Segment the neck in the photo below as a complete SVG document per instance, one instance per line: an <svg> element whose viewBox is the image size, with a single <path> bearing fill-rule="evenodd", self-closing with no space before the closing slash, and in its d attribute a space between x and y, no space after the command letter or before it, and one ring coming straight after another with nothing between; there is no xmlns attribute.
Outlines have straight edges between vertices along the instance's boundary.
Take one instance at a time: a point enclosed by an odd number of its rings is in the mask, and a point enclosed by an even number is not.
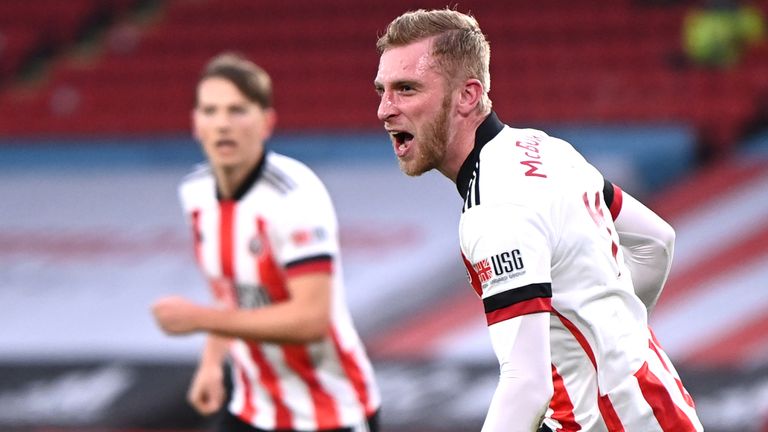
<svg viewBox="0 0 768 432"><path fill-rule="evenodd" d="M448 144L446 148L446 154L442 165L436 169L442 174L456 184L459 171L462 165L472 151L475 145L475 134L478 127L483 121L488 114L471 116L461 120L462 122L448 139Z"/></svg>
<svg viewBox="0 0 768 432"><path fill-rule="evenodd" d="M232 166L226 166L214 167L214 171L218 193L221 198L227 200L234 199L239 190L247 180L256 167L261 162L261 157L255 161L251 163Z"/></svg>
<svg viewBox="0 0 768 432"><path fill-rule="evenodd" d="M246 175L247 171L242 169L230 168L220 168L215 170L218 192L223 199L232 199L239 186L241 185Z"/></svg>

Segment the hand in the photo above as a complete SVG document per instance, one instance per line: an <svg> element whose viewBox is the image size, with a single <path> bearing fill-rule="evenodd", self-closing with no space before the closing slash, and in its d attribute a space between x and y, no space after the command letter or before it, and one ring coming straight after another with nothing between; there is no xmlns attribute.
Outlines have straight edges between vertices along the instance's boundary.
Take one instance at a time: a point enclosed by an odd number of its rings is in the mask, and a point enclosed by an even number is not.
<svg viewBox="0 0 768 432"><path fill-rule="evenodd" d="M222 406L225 400L226 393L223 381L224 377L223 371L221 365L201 365L198 367L188 392L187 397L188 402L202 415L211 415L218 411Z"/></svg>
<svg viewBox="0 0 768 432"><path fill-rule="evenodd" d="M168 334L178 335L191 333L199 330L197 320L203 308L181 297L175 296L162 298L153 304L152 311L155 319L164 332Z"/></svg>

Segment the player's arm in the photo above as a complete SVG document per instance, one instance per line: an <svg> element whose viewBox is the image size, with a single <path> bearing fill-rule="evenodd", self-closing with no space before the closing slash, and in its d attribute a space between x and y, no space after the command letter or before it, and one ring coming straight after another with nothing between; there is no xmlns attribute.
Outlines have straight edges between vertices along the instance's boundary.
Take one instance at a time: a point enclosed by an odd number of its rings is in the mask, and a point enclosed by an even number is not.
<svg viewBox="0 0 768 432"><path fill-rule="evenodd" d="M258 340L263 342L286 343L306 343L322 339L327 335L330 323L331 307L331 274L327 272L315 271L289 277L286 282L290 295L287 300L256 309L223 309L198 305L180 297L169 297L161 300L155 304L154 311L159 323L167 333L178 334L206 331L221 336Z"/></svg>
<svg viewBox="0 0 768 432"><path fill-rule="evenodd" d="M670 271L673 257L675 234L674 229L665 221L655 213L636 199L618 187L606 181L605 195L607 204L609 205L625 256L625 261L631 272L635 292L644 304L650 313L658 300Z"/></svg>
<svg viewBox="0 0 768 432"><path fill-rule="evenodd" d="M218 411L224 403L226 396L226 391L224 383L224 362L230 341L229 339L214 335L208 335L198 366L187 394L187 401L202 415L210 415Z"/></svg>
<svg viewBox="0 0 768 432"><path fill-rule="evenodd" d="M232 311L207 310L200 316L205 323L201 329L221 335L277 343L305 343L319 340L326 336L330 325L331 305L331 273L313 272L287 278L287 287L291 297L287 300L257 309L239 309Z"/></svg>
<svg viewBox="0 0 768 432"><path fill-rule="evenodd" d="M551 362L549 332L550 314L541 312L520 316L491 325L489 329L493 348L499 361L500 369L499 381L491 402L483 427L481 432L528 432L537 430L553 393L553 387L551 377Z"/></svg>
<svg viewBox="0 0 768 432"><path fill-rule="evenodd" d="M464 214L461 231L462 252L472 287L482 297L492 345L499 363L499 381L490 405L482 432L525 432L537 430L553 393L550 346L550 321L552 289L551 284L551 252L549 219L541 216L539 210L528 205L503 204L476 208Z"/></svg>
<svg viewBox="0 0 768 432"><path fill-rule="evenodd" d="M259 228L265 244L269 246L271 256L281 267L286 295L261 308L225 310L193 304L180 298L169 299L163 306L168 317L163 327L168 333L181 334L199 331L207 331L217 335L277 343L308 343L327 337L331 319L333 276L333 257L338 249L337 226L331 200L318 180L313 186L309 183L303 189L293 191L273 209L281 217L272 224Z"/></svg>

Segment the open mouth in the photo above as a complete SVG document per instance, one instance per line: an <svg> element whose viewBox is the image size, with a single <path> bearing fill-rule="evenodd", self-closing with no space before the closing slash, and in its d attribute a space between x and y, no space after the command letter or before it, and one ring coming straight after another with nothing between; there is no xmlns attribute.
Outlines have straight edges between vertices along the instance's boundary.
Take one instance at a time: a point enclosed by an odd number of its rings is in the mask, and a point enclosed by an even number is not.
<svg viewBox="0 0 768 432"><path fill-rule="evenodd" d="M398 145L403 145L413 139L413 135L407 132L397 132L392 134L393 137Z"/></svg>
<svg viewBox="0 0 768 432"><path fill-rule="evenodd" d="M390 134L393 139L395 150L396 155L399 157L403 157L406 153L408 149L408 145L414 138L413 134L407 132L395 131L391 131Z"/></svg>

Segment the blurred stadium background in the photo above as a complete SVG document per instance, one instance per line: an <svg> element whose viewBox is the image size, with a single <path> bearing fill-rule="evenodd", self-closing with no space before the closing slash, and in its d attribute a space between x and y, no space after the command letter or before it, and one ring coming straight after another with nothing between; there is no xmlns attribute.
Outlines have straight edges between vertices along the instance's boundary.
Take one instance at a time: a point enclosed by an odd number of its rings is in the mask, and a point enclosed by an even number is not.
<svg viewBox="0 0 768 432"><path fill-rule="evenodd" d="M207 423L185 406L184 397L202 338L166 338L153 326L148 305L162 294L179 293L205 301L208 293L193 263L191 246L174 191L179 180L202 157L188 130L196 74L208 58L223 50L242 51L271 72L280 127L271 147L306 161L328 183L341 221L348 296L355 318L376 365L385 400L383 418L386 431L452 432L478 430L496 381L496 365L485 332L480 305L466 285L455 236L460 201L452 185L435 174L416 181L401 175L375 113L377 98L371 84L377 68L376 39L391 19L410 8L447 6L445 1L257 0L1 0L0 7L0 431L201 431ZM678 234L674 268L651 324L677 363L709 432L768 432L768 42L763 28L737 59L719 67L692 62L682 40L691 13L704 2L664 0L517 0L513 1L450 1L455 7L475 14L492 45L492 100L501 118L512 125L539 127L571 141L608 176L670 220ZM753 2L752 17L766 19L768 0Z"/></svg>

